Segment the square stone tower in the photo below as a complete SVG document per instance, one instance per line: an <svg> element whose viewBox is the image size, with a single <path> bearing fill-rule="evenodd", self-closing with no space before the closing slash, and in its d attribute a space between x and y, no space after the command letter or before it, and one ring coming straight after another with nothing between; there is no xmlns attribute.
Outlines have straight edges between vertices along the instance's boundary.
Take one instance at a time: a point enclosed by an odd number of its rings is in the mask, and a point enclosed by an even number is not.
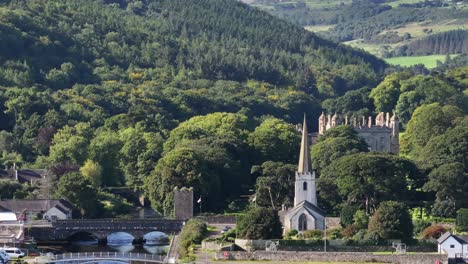
<svg viewBox="0 0 468 264"><path fill-rule="evenodd" d="M174 211L175 219L180 220L187 220L193 217L193 188L191 187L189 188L183 187L179 189L177 188L178 187L174 188Z"/></svg>

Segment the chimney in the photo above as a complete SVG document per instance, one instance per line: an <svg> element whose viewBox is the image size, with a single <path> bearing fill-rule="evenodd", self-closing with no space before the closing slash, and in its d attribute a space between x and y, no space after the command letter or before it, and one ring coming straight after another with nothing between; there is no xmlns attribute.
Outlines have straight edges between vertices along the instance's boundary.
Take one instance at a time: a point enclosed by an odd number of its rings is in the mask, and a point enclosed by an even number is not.
<svg viewBox="0 0 468 264"><path fill-rule="evenodd" d="M16 168L16 162L13 162L13 173L15 174L15 178L17 182L18 180L18 170Z"/></svg>

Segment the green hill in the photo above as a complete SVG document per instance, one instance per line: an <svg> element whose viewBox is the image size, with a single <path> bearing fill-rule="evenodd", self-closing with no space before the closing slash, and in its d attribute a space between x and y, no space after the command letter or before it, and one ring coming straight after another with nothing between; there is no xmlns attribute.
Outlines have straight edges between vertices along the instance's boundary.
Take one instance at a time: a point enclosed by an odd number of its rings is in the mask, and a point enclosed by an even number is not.
<svg viewBox="0 0 468 264"><path fill-rule="evenodd" d="M265 115L272 115L293 122L300 122L304 111L316 119L320 108L318 99L335 97L364 86L378 83L386 66L385 62L363 52L325 40L299 27L239 2L230 0L150 0L144 1L18 0L2 1L0 9L0 124L5 144L0 147L4 155L2 162L22 159L23 163L40 167L66 162L81 166L88 150L71 157L68 150L52 159L50 148L56 146L63 129L72 129L74 134L80 134L74 130L80 124L97 131L87 135L88 142L101 131L112 130L119 131L134 126L146 132L158 133L163 141L180 122L195 116L218 112L241 112L255 120ZM119 166L115 166L105 173L119 177L125 174ZM122 184L124 180L110 180L107 184Z"/></svg>
<svg viewBox="0 0 468 264"><path fill-rule="evenodd" d="M192 1L131 1L107 1L105 5L97 1L68 1L11 1L0 10L2 41L0 53L3 62L13 60L24 65L25 84L39 83L49 85L53 88L66 88L75 82L93 83L111 78L96 72L97 65L111 69L116 73L132 68L153 69L158 73L162 71L179 73L182 69L193 78L239 80L255 79L278 85L299 85L307 67L312 64L332 68L338 68L345 65L362 65L375 73L383 71L384 63L368 55L324 40L295 26L231 0L217 1L212 0ZM46 76L52 70L67 62L80 72L80 76L72 76L68 82L55 82ZM8 85L22 84L11 80L10 76L5 76L1 84Z"/></svg>
<svg viewBox="0 0 468 264"><path fill-rule="evenodd" d="M380 0L364 1L360 0L346 1L327 1L305 0L290 1L286 2L273 0L256 0L250 4L283 18L317 33L326 38L345 43L357 48L362 48L380 57L411 56L405 49L419 45L421 41L438 33L457 30L466 30L468 26L468 6L462 1L442 1L404 0ZM453 53L453 49L437 49L423 55ZM446 42L441 44L450 47L452 43Z"/></svg>

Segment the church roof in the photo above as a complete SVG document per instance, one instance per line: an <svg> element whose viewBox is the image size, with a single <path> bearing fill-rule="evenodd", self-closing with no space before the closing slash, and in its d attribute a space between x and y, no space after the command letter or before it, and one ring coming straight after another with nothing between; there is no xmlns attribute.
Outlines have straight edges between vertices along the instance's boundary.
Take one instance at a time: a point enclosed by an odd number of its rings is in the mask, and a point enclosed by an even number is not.
<svg viewBox="0 0 468 264"><path fill-rule="evenodd" d="M302 137L300 150L300 154L298 168L297 172L302 173L307 173L312 171L311 160L310 156L309 143L309 138L307 130L306 116L304 113L304 120L302 128Z"/></svg>
<svg viewBox="0 0 468 264"><path fill-rule="evenodd" d="M325 212L321 209L313 204L309 202L304 200L289 210L287 210L289 211L285 214L288 215L294 214L301 209L304 208L310 213L308 214L314 215L314 212L320 215L325 217Z"/></svg>

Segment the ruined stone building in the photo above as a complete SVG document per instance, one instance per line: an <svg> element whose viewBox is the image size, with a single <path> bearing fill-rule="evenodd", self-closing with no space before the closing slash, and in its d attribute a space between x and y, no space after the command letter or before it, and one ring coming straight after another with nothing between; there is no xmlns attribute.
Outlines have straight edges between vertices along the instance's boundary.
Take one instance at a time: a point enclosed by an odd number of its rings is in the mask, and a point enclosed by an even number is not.
<svg viewBox="0 0 468 264"><path fill-rule="evenodd" d="M323 112L319 119L319 129L318 134L316 133L312 134L312 143L316 142L317 138L327 130L333 127L343 124L352 126L359 136L365 140L369 147L369 151L375 151L399 154L399 118L394 114L391 118L389 113L384 113L382 112L377 115L375 119L371 117L362 117L360 118L354 117L353 120L349 120L348 116L339 117L336 113L332 116L330 114L326 116Z"/></svg>

